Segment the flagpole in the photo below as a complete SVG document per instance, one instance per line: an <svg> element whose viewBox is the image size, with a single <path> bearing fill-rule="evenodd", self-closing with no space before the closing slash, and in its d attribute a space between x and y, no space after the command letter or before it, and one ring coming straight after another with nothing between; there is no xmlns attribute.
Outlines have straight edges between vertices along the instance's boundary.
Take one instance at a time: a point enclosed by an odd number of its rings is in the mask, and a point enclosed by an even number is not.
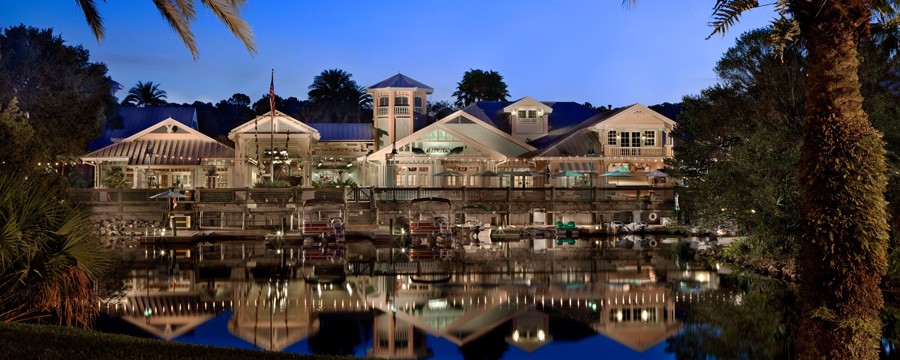
<svg viewBox="0 0 900 360"><path fill-rule="evenodd" d="M275 118L275 104L274 81L274 68L272 71L270 86L270 90L269 94L270 98L271 118L270 123L270 181L274 182L274 165L275 155L274 140Z"/></svg>

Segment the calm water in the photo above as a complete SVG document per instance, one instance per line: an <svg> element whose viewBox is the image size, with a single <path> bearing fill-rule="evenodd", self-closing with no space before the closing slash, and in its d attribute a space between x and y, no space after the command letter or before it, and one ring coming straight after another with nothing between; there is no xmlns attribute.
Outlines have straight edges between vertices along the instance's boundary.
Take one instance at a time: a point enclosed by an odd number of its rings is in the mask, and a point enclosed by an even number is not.
<svg viewBox="0 0 900 360"><path fill-rule="evenodd" d="M271 277L260 272L224 268L175 271L134 270L125 302L108 308L116 319L105 325L118 331L188 343L311 354L336 354L381 358L488 359L552 358L673 359L793 359L792 344L798 321L796 293L788 286L770 279L734 274L718 264L674 261L663 248L639 248L622 241L611 241L603 252L581 242L566 255L552 251L520 261L502 258L454 266L444 262L380 264L378 270L391 269L423 275L351 275L330 285L305 281L312 269L302 266L292 277Z"/></svg>

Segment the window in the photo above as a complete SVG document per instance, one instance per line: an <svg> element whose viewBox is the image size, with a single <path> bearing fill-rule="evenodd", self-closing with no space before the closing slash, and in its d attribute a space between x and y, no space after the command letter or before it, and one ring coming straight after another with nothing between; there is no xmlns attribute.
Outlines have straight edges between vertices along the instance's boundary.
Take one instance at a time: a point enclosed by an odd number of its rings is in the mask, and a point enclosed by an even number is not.
<svg viewBox="0 0 900 360"><path fill-rule="evenodd" d="M630 133L628 132L622 132L621 135L621 146L624 147L629 147L631 146L630 139Z"/></svg>
<svg viewBox="0 0 900 360"><path fill-rule="evenodd" d="M617 145L617 132L615 131L609 131L608 134L608 145Z"/></svg>
<svg viewBox="0 0 900 360"><path fill-rule="evenodd" d="M520 123L525 123L532 124L537 123L537 110L517 110L517 116Z"/></svg>
<svg viewBox="0 0 900 360"><path fill-rule="evenodd" d="M631 146L634 147L641 147L641 141L640 132L632 132L631 135Z"/></svg>
<svg viewBox="0 0 900 360"><path fill-rule="evenodd" d="M395 106L408 106L409 104L409 98L407 97L395 97L394 103L395 101Z"/></svg>
<svg viewBox="0 0 900 360"><path fill-rule="evenodd" d="M654 131L644 131L644 146L656 146L655 143L655 139L656 139Z"/></svg>
<svg viewBox="0 0 900 360"><path fill-rule="evenodd" d="M387 107L385 106L389 106L389 98L386 96L381 96L379 99L378 106L383 107L381 106Z"/></svg>
<svg viewBox="0 0 900 360"><path fill-rule="evenodd" d="M537 110L518 110L517 113L517 117L521 119L535 119L538 117L537 112Z"/></svg>
<svg viewBox="0 0 900 360"><path fill-rule="evenodd" d="M414 100L415 107L422 107L422 98L418 97L417 96Z"/></svg>

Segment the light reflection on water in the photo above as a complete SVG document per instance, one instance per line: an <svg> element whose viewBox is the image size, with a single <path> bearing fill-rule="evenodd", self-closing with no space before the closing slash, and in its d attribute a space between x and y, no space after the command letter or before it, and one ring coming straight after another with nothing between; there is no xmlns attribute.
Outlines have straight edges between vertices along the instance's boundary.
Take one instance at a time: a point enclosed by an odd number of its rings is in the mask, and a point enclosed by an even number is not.
<svg viewBox="0 0 900 360"><path fill-rule="evenodd" d="M437 260L412 267L400 263L393 266L413 273L381 275L348 275L344 280L323 284L303 280L312 272L308 266L285 278L255 277L243 268L224 271L182 270L169 277L156 271L136 271L126 303L111 306L110 312L145 332L168 340L301 353L336 354L380 358L545 358L563 356L570 358L695 358L708 356L720 358L792 358L791 339L796 328L796 297L790 289L777 281L732 275L724 265L672 260L662 238L628 237L619 239L579 240L576 245L548 243L548 250L524 260L498 256L471 266ZM571 249L582 256L557 256L553 248Z"/></svg>

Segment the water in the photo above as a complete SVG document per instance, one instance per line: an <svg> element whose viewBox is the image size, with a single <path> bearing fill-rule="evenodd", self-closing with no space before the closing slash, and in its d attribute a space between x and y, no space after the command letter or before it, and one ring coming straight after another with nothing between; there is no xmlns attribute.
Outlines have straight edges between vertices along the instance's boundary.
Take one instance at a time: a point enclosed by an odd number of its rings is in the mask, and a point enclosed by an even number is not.
<svg viewBox="0 0 900 360"><path fill-rule="evenodd" d="M798 325L797 298L794 288L771 279L735 274L721 264L671 259L665 245L649 249L627 241L606 241L603 249L581 240L567 252L552 249L530 256L499 257L468 264L441 262L379 264L377 270L395 270L402 274L376 275L351 275L330 285L305 281L313 272L307 265L288 277L272 277L244 269L213 269L181 270L170 275L158 270L134 270L127 301L107 308L128 330L179 342L311 354L332 354L382 358L478 359L567 358L663 359L708 358L735 359L793 359L793 339Z"/></svg>

